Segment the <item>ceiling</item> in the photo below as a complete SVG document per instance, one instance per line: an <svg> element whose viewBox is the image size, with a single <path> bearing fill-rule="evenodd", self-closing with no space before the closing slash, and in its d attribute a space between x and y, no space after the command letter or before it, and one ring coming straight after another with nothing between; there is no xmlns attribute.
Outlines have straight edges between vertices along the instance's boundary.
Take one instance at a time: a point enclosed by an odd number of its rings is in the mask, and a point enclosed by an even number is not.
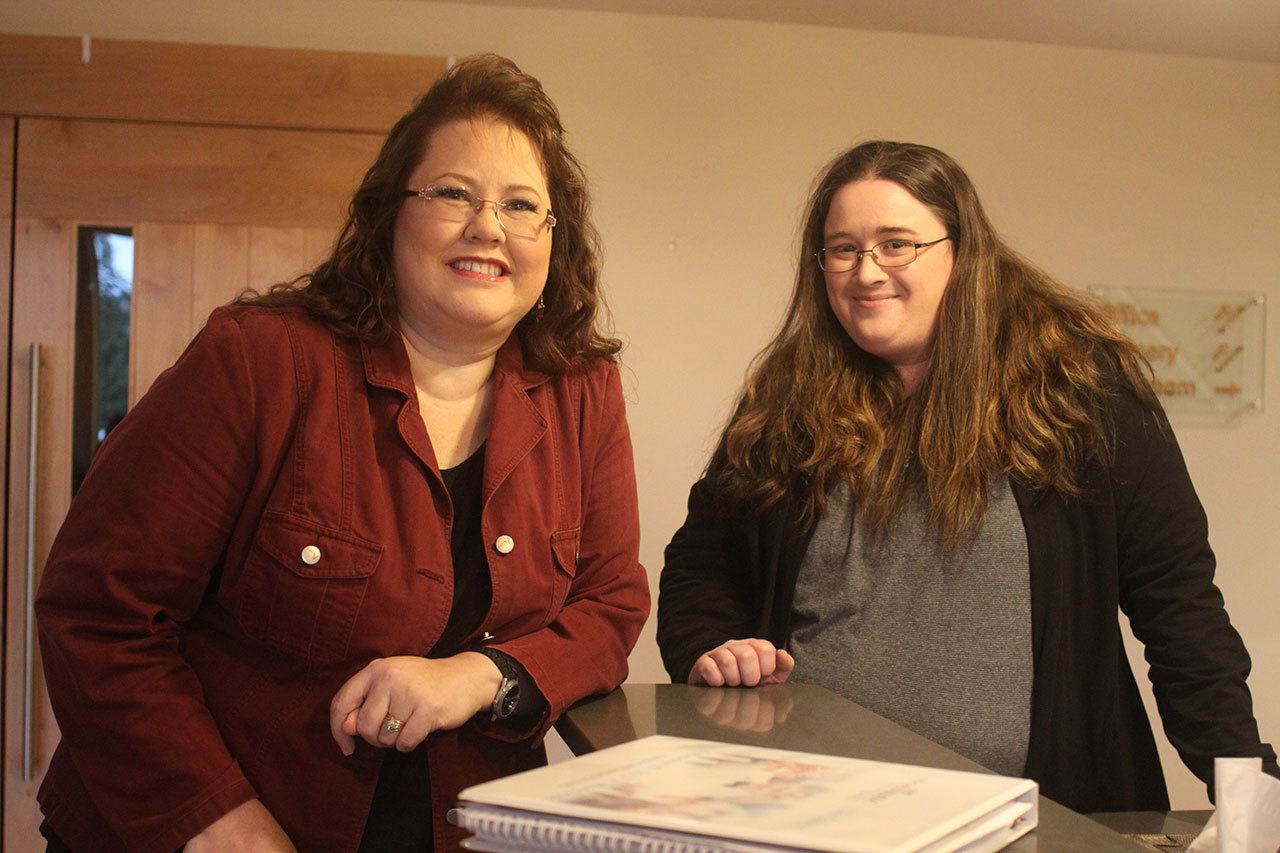
<svg viewBox="0 0 1280 853"><path fill-rule="evenodd" d="M809 24L896 32L943 35L1280 63L1280 0L602 0L600 0L485 0L486 5L568 9Z"/></svg>

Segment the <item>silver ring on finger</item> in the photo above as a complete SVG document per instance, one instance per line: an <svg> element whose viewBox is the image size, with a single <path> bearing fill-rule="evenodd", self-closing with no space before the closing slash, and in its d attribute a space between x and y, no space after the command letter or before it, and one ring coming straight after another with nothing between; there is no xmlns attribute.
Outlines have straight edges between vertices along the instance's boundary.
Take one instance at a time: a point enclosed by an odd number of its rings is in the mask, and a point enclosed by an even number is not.
<svg viewBox="0 0 1280 853"><path fill-rule="evenodd" d="M404 725L404 721L389 714L384 718L381 727L382 731L387 734L396 734L400 732Z"/></svg>

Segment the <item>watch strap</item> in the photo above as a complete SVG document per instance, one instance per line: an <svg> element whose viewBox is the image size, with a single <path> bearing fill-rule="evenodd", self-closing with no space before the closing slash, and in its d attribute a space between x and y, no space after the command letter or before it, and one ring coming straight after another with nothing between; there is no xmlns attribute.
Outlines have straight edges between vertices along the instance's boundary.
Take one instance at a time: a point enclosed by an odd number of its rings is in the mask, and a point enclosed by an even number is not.
<svg viewBox="0 0 1280 853"><path fill-rule="evenodd" d="M512 715L519 703L520 689L519 668L512 658L501 651L487 647L482 647L476 650L493 661L502 675L502 680L495 694L491 707L491 721L504 720Z"/></svg>

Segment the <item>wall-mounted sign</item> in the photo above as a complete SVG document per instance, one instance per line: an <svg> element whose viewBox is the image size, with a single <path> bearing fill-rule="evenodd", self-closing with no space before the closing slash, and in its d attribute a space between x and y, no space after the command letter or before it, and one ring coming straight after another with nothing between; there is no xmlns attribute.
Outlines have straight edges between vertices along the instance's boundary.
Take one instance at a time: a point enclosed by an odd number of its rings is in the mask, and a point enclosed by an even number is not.
<svg viewBox="0 0 1280 853"><path fill-rule="evenodd" d="M1137 344L1155 371L1155 389L1167 411L1220 417L1226 421L1250 410L1260 410L1263 405L1265 341L1265 296L1254 293L1106 287L1095 287L1090 290L1098 298L1110 319Z"/></svg>

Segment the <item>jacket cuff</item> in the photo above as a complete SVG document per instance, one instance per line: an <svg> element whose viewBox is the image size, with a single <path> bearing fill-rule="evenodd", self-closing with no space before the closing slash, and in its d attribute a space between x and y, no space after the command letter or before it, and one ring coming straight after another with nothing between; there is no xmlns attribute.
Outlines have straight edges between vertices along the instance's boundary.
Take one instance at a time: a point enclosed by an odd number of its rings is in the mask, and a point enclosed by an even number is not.
<svg viewBox="0 0 1280 853"><path fill-rule="evenodd" d="M164 817L161 822L161 829L138 845L138 853L170 853L181 848L193 837L236 807L257 797L257 793L240 772L238 766L233 765L227 775L235 775L209 791L203 798L181 812Z"/></svg>

